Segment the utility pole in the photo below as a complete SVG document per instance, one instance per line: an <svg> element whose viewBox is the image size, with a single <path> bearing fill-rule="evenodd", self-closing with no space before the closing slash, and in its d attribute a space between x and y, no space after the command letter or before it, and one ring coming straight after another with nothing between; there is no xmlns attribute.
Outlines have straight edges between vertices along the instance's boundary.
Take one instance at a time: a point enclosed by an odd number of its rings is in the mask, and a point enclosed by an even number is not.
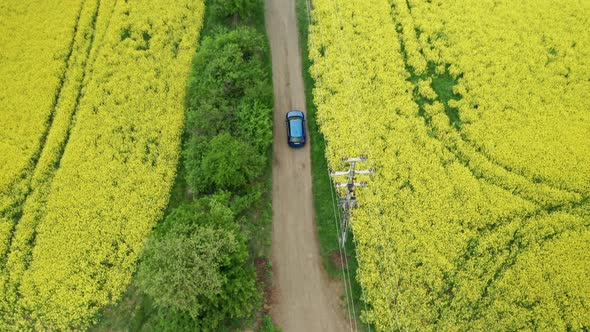
<svg viewBox="0 0 590 332"><path fill-rule="evenodd" d="M349 164L349 171L330 172L330 177L341 176L347 176L347 182L341 183L336 183L336 188L346 188L346 195L339 198L339 208L343 211L343 215L341 228L341 232L339 235L339 245L343 248L346 242L347 235L349 224L351 209L359 207L354 191L356 187L364 187L368 184L365 182L354 182L356 174L375 174L375 169L361 170L356 170L356 162L363 162L367 160L367 155L362 155L355 158L342 158L342 162L345 164Z"/></svg>

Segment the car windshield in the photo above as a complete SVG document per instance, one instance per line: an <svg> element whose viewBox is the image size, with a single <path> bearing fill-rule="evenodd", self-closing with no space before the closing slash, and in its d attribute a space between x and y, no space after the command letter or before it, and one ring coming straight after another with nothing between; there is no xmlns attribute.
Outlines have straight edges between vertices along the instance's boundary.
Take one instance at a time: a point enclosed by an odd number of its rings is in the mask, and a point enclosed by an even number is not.
<svg viewBox="0 0 590 332"><path fill-rule="evenodd" d="M296 137L300 137L299 138L303 136L303 130L302 117L296 116L289 118L289 122L291 134L292 137L294 142Z"/></svg>

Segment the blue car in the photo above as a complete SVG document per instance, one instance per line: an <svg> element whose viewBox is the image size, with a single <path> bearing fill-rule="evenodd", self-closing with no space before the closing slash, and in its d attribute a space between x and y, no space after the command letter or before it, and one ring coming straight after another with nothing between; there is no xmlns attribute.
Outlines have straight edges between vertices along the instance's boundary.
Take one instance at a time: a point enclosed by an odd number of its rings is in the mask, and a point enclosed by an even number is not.
<svg viewBox="0 0 590 332"><path fill-rule="evenodd" d="M297 110L292 110L286 114L287 132L288 138L288 142L289 146L294 147L301 147L305 145L305 121L304 112Z"/></svg>

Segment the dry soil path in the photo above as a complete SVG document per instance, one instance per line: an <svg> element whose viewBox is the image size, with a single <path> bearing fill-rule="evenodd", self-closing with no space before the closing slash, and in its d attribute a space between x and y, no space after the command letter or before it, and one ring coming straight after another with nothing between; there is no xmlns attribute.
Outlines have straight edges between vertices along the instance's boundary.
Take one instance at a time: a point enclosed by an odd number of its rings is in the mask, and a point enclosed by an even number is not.
<svg viewBox="0 0 590 332"><path fill-rule="evenodd" d="M351 330L340 303L342 291L338 283L329 280L322 266L315 224L312 197L310 150L308 143L304 148L294 149L287 146L286 137L285 113L293 108L305 111L305 94L303 85L297 23L295 11L295 0L266 0L266 28L270 43L272 55L273 82L275 99L274 110L273 214L273 244L272 255L274 278L274 286L271 313L275 321L287 332L299 332L330 331L345 332Z"/></svg>

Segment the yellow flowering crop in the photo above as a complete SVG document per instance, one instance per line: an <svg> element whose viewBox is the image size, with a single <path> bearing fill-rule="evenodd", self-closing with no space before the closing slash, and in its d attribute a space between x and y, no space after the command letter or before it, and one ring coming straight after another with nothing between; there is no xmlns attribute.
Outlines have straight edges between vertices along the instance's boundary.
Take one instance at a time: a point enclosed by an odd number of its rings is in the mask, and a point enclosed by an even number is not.
<svg viewBox="0 0 590 332"><path fill-rule="evenodd" d="M56 95L61 89L67 68L66 61L70 56L75 28L81 14L81 0L70 0L63 3L63 8L44 2L33 5L27 2L16 1L3 3L0 9L0 236L0 258L5 256L8 242L14 226L11 216L14 212L14 207L28 190L27 178L33 170L32 160L38 158L42 142L47 135L49 122L55 112Z"/></svg>
<svg viewBox="0 0 590 332"><path fill-rule="evenodd" d="M359 264L358 277L368 309L361 316L381 331L402 330L436 331L459 330L577 330L590 327L590 288L588 263L590 206L590 64L589 3L577 1L514 1L372 0L358 1L314 0L309 43L312 75L315 79L314 96L320 127L328 142L326 153L331 169L341 170L340 158L366 154L370 160L359 168L377 167L376 176L358 176L357 181L368 180L368 186L357 191L360 208L353 210L352 223Z"/></svg>
<svg viewBox="0 0 590 332"><path fill-rule="evenodd" d="M138 256L146 237L166 206L179 155L180 137L183 125L185 85L203 17L204 6L201 0L164 1L156 0L133 2L110 0L84 0L59 5L24 1L21 9L18 4L0 5L2 51L6 47L16 54L0 55L2 82L2 101L0 131L0 197L0 245L2 255L0 261L0 330L66 330L85 327L101 307L118 299L129 282Z"/></svg>

